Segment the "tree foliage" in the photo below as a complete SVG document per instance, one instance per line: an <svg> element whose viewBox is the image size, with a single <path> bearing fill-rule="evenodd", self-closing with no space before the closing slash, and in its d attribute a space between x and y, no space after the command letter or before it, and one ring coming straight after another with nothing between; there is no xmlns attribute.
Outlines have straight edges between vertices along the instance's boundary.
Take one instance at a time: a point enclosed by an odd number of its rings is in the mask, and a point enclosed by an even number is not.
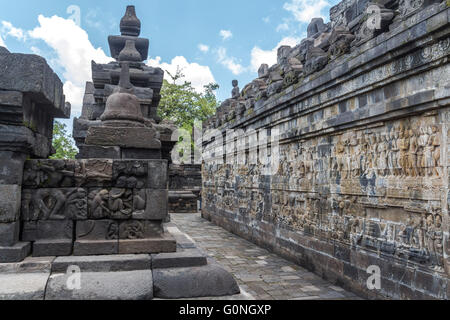
<svg viewBox="0 0 450 320"><path fill-rule="evenodd" d="M56 151L57 152L50 157L52 159L75 159L75 157L78 152L74 145L73 140L70 134L68 134L66 125L60 122L55 121L53 131L53 146Z"/></svg>
<svg viewBox="0 0 450 320"><path fill-rule="evenodd" d="M216 99L214 92L219 88L218 84L212 83L205 86L204 93L200 93L195 90L190 82L184 81L181 85L179 80L183 80L185 76L180 69L177 69L176 74L173 75L166 71L170 78L170 81L164 80L161 92L161 99L158 110L158 115L163 119L173 120L177 126L191 132L195 121L204 121L215 113L219 103Z"/></svg>

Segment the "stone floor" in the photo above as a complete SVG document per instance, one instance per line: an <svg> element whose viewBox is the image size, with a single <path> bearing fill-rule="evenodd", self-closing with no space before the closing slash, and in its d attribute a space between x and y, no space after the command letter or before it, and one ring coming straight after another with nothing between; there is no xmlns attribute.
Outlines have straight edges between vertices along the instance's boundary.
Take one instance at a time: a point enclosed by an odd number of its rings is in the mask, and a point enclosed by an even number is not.
<svg viewBox="0 0 450 320"><path fill-rule="evenodd" d="M246 296L258 300L288 300L292 299L299 300L321 299L326 300L343 300L360 299L355 295L339 287L335 286L303 268L280 257L217 226L206 220L201 218L200 214L171 214L172 222L183 232L193 239L199 247L226 269L232 273Z"/></svg>

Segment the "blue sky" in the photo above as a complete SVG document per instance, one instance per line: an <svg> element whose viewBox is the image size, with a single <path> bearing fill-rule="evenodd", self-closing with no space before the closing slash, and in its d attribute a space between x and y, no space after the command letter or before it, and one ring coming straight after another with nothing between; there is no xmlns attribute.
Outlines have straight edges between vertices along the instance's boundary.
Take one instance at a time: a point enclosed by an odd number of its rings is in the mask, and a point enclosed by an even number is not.
<svg viewBox="0 0 450 320"><path fill-rule="evenodd" d="M306 28L311 18L321 16L328 22L329 8L336 4L338 0L229 0L225 1L203 0L177 0L127 1L119 0L111 1L101 0L97 1L51 0L32 1L16 0L2 2L2 9L0 13L0 45L4 44L12 52L35 53L45 57L50 65L58 74L65 84L64 88L67 99L72 103L72 116L79 116L85 81L90 81L90 61L108 62L110 54L107 39L108 35L119 34L119 22L124 13L126 5L135 5L138 16L142 22L141 37L150 38L150 46L148 64L161 67L173 72L179 65L190 82L200 90L204 84L213 81L221 85L217 95L221 101L231 96L231 79L238 79L241 88L257 76L257 69L261 63L272 64L276 62L276 50L279 45L286 44L293 46L306 36ZM67 9L75 7L75 12ZM80 16L76 15L79 7Z"/></svg>

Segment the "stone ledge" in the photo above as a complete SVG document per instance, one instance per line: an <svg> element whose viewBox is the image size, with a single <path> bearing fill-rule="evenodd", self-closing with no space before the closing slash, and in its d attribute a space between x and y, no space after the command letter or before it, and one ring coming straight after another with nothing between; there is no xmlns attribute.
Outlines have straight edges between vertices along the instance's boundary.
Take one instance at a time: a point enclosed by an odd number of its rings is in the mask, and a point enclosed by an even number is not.
<svg viewBox="0 0 450 320"><path fill-rule="evenodd" d="M52 265L52 272L59 273L65 273L68 267L74 265L78 266L82 272L119 272L143 270L150 270L152 265L150 255L146 254L139 255L115 255L93 256L78 256L60 257L56 258Z"/></svg>
<svg viewBox="0 0 450 320"><path fill-rule="evenodd" d="M202 266L207 264L207 260L206 256L202 254L199 250L193 249L188 249L180 252L172 253L152 254L152 269L173 268L180 268L191 267Z"/></svg>
<svg viewBox="0 0 450 320"><path fill-rule="evenodd" d="M153 287L152 274L151 270L140 270L138 271L116 272L86 272L81 274L81 278L80 289L71 290L67 288L68 279L69 275L56 273L50 276L45 294L45 300L151 300L153 297Z"/></svg>
<svg viewBox="0 0 450 320"><path fill-rule="evenodd" d="M182 268L160 269L153 269L154 293L155 297L160 298L173 299L191 297L200 297L233 295L240 293L240 289L232 275L217 265L209 265L201 267Z"/></svg>
<svg viewBox="0 0 450 320"><path fill-rule="evenodd" d="M0 274L0 300L44 300L45 290L46 286L50 273L32 273L4 274Z"/></svg>

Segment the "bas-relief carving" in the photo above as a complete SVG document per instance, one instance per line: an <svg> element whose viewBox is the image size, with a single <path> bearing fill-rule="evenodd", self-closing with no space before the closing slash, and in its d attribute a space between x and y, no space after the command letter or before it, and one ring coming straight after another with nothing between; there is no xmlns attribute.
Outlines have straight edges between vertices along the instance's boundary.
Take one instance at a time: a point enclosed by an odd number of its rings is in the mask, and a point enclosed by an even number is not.
<svg viewBox="0 0 450 320"><path fill-rule="evenodd" d="M106 218L113 219L126 219L131 218L133 211L133 193L132 189L110 188L112 189L97 189L91 190L88 197L89 207L89 219L102 219Z"/></svg>
<svg viewBox="0 0 450 320"><path fill-rule="evenodd" d="M271 177L269 202L266 198L267 193L261 186L261 165L203 165L203 194L208 206L232 212L240 212L254 219L283 225L308 234L346 243L350 246L360 246L427 265L438 271L443 271L443 233L440 197L443 173L441 157L443 134L438 115L432 115L411 117L405 120L394 121L369 129L352 130L326 138L314 138L309 140L289 143L280 147L280 161L277 173Z"/></svg>
<svg viewBox="0 0 450 320"><path fill-rule="evenodd" d="M24 189L22 193L22 220L26 221L47 220L82 220L87 219L87 197L86 190L79 188L62 188L60 189Z"/></svg>

